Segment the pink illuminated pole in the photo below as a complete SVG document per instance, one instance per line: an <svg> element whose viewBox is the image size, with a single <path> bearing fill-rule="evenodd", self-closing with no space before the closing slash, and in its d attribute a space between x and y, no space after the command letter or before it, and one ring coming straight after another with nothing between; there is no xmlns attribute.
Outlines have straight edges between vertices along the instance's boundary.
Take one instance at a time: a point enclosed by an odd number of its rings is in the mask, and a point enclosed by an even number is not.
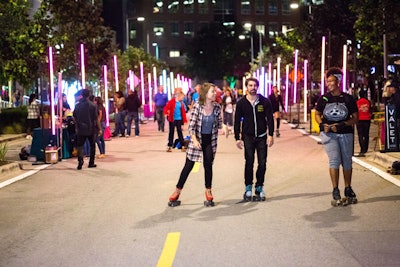
<svg viewBox="0 0 400 267"><path fill-rule="evenodd" d="M85 89L86 85L85 87L85 61L84 48L84 44L81 44L80 47L81 63L81 71L82 85L82 89Z"/></svg>
<svg viewBox="0 0 400 267"><path fill-rule="evenodd" d="M63 155L63 149L62 126L62 105L63 101L62 97L63 93L62 80L62 72L58 72L58 114L59 114L58 118L60 127L59 136L60 151L60 155Z"/></svg>
<svg viewBox="0 0 400 267"><path fill-rule="evenodd" d="M281 65L280 67L281 63L281 59L279 56L277 59L277 87L279 91L281 88Z"/></svg>
<svg viewBox="0 0 400 267"><path fill-rule="evenodd" d="M51 121L52 135L55 135L55 107L54 103L55 99L54 88L54 71L53 52L53 48L51 47L50 46L48 50L49 56L49 66L50 82L51 102Z"/></svg>
<svg viewBox="0 0 400 267"><path fill-rule="evenodd" d="M321 55L321 86L320 84L321 90L321 95L325 94L324 93L324 89L325 83L324 79L325 71L325 39L326 39L324 35L322 38Z"/></svg>
<svg viewBox="0 0 400 267"><path fill-rule="evenodd" d="M108 102L109 104L108 95L108 79L107 81L108 74L107 65L103 65L104 84L104 97L105 101L106 119L106 127L109 127L109 107Z"/></svg>
<svg viewBox="0 0 400 267"><path fill-rule="evenodd" d="M308 90L307 86L308 80L308 60L304 60L304 82L303 99L304 99L303 112L304 115L303 116L304 122L307 122L307 106L308 108L307 101L307 96Z"/></svg>
<svg viewBox="0 0 400 267"><path fill-rule="evenodd" d="M157 73L155 65L153 68L153 74L154 90L154 94L156 94L158 90L157 87Z"/></svg>
<svg viewBox="0 0 400 267"><path fill-rule="evenodd" d="M343 76L343 81L342 79L343 87L343 92L347 92L347 60L347 45L343 45L343 70L342 68Z"/></svg>
<svg viewBox="0 0 400 267"><path fill-rule="evenodd" d="M120 91L119 90L119 85L118 72L118 68L117 57L115 54L113 58L114 64L114 76L115 80L116 92Z"/></svg>
<svg viewBox="0 0 400 267"><path fill-rule="evenodd" d="M269 79L268 86L268 95L267 93L268 97L271 93L272 89L272 65L270 62L268 65L268 81Z"/></svg>
<svg viewBox="0 0 400 267"><path fill-rule="evenodd" d="M152 90L151 85L152 87L151 75L152 77L151 73L148 73L148 83L149 97L148 95L149 99L149 106L151 112L152 110Z"/></svg>
<svg viewBox="0 0 400 267"><path fill-rule="evenodd" d="M294 74L293 83L294 87L293 102L294 104L297 103L297 84L298 60L298 51L296 48L295 52L294 61Z"/></svg>
<svg viewBox="0 0 400 267"><path fill-rule="evenodd" d="M130 70L128 71L129 77L129 89L133 91L134 89L134 74L132 70Z"/></svg>
<svg viewBox="0 0 400 267"><path fill-rule="evenodd" d="M142 100L142 104L144 107L145 103L145 95L144 80L145 82L144 77L144 69L143 62L140 62L140 68L141 84Z"/></svg>
<svg viewBox="0 0 400 267"><path fill-rule="evenodd" d="M286 65L286 71L285 88L285 110L287 113L288 109L289 92L289 65Z"/></svg>

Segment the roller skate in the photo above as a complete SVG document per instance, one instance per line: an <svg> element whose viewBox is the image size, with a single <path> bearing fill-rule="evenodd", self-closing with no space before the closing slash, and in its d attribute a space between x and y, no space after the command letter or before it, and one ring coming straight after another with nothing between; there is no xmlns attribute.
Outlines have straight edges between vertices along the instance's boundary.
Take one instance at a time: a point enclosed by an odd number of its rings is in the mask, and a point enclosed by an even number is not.
<svg viewBox="0 0 400 267"><path fill-rule="evenodd" d="M168 206L172 207L179 206L181 203L180 199L179 201L178 199L180 195L182 189L176 188L176 189L173 193L169 198Z"/></svg>
<svg viewBox="0 0 400 267"><path fill-rule="evenodd" d="M204 206L208 207L213 206L214 206L213 198L211 190L211 188L207 188L205 191L206 202L205 200L204 202Z"/></svg>
<svg viewBox="0 0 400 267"><path fill-rule="evenodd" d="M253 197L253 201L265 201L266 197L265 199L265 193L263 189L263 186L256 186L255 191L255 195Z"/></svg>
<svg viewBox="0 0 400 267"><path fill-rule="evenodd" d="M252 185L247 185L245 191L244 196L243 194L243 199L248 202L250 202L252 199Z"/></svg>
<svg viewBox="0 0 400 267"><path fill-rule="evenodd" d="M339 206L343 206L343 203L341 198L339 189L337 188L338 187L334 188L332 193L333 199L331 202L331 205L335 207Z"/></svg>
<svg viewBox="0 0 400 267"><path fill-rule="evenodd" d="M358 201L356 195L352 189L351 186L349 186L345 188L345 196L342 200L343 203L348 204L356 204Z"/></svg>

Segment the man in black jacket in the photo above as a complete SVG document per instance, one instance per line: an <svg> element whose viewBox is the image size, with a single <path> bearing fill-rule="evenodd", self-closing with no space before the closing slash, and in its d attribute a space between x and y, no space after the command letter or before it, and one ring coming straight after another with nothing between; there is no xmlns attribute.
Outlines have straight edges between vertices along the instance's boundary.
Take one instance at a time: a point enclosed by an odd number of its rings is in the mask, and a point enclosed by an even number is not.
<svg viewBox="0 0 400 267"><path fill-rule="evenodd" d="M244 194L244 200L251 201L252 197L253 169L256 150L257 154L258 165L256 173L255 195L252 200L259 201L265 201L265 194L263 190L266 169L267 151L267 147L273 145L274 124L272 107L271 103L268 99L257 93L259 83L257 79L253 78L248 78L245 83L247 90L247 94L237 102L235 114L234 131L236 144L239 149L245 148L245 182L246 190Z"/></svg>
<svg viewBox="0 0 400 267"><path fill-rule="evenodd" d="M132 120L136 121L135 122L135 136L138 137L139 135L139 109L141 106L141 102L139 98L136 90L129 90L128 95L126 99L126 106L128 118L127 123L127 133L126 137L129 137L131 134L131 130Z"/></svg>
<svg viewBox="0 0 400 267"><path fill-rule="evenodd" d="M94 164L95 156L95 135L101 133L101 129L97 122L97 118L98 114L96 105L88 100L89 94L89 89L82 89L82 98L79 102L75 107L73 114L75 120L77 135L78 164L77 169L81 170L84 162L83 157L83 147L86 140L88 140L90 145L90 156L88 168L93 168L97 166Z"/></svg>

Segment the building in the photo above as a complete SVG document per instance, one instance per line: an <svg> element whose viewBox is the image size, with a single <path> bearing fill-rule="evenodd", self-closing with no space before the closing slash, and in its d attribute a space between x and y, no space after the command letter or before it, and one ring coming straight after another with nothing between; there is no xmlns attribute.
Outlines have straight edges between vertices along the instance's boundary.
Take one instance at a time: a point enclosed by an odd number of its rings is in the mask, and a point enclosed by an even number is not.
<svg viewBox="0 0 400 267"><path fill-rule="evenodd" d="M125 50L128 45L144 48L149 53L168 63L171 69L183 65L185 61L185 49L186 41L194 37L197 31L204 27L211 27L215 23L220 23L228 27L235 24L239 24L249 31L258 31L263 42L289 29L299 25L301 16L298 10L291 8L292 0L178 0L124 0L121 4L126 6L122 13L117 33L117 41L121 50Z"/></svg>

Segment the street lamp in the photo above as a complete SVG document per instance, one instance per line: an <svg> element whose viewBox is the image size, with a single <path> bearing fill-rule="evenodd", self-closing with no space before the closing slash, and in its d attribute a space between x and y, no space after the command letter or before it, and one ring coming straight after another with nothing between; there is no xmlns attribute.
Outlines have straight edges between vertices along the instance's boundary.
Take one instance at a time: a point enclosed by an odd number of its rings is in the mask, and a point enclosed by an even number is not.
<svg viewBox="0 0 400 267"><path fill-rule="evenodd" d="M126 39L125 50L127 50L129 48L130 34L129 21L131 20L135 20L139 22L143 22L145 19L144 17L138 16L140 17L126 18L125 22L126 32Z"/></svg>

